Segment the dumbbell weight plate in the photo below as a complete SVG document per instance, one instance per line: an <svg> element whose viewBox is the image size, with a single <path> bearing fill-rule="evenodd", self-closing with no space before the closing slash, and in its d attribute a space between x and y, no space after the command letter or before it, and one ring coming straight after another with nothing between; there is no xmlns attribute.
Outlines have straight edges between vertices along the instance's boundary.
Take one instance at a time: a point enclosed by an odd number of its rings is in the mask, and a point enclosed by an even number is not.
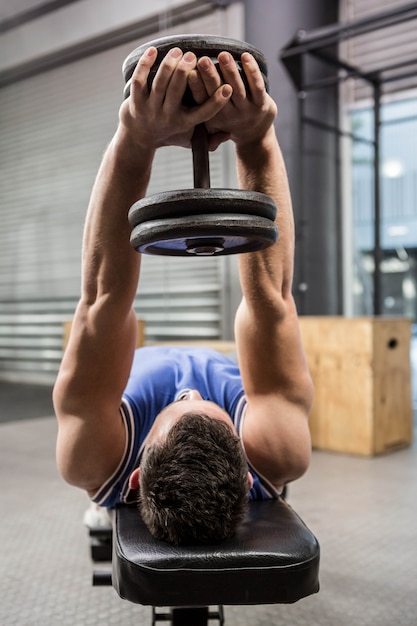
<svg viewBox="0 0 417 626"><path fill-rule="evenodd" d="M270 197L262 193L242 190L212 188L208 189L196 188L158 193L144 198L133 204L129 212L129 221L132 227L149 220L169 218L174 219L199 214L206 215L221 213L251 215L268 219L274 222L276 215L276 205Z"/></svg>
<svg viewBox="0 0 417 626"><path fill-rule="evenodd" d="M130 241L132 246L140 253L176 256L216 256L257 251L271 245L277 240L278 231L274 222L267 218L244 214L230 214L220 213L207 215L196 215L178 218L153 219L139 224L133 228Z"/></svg>

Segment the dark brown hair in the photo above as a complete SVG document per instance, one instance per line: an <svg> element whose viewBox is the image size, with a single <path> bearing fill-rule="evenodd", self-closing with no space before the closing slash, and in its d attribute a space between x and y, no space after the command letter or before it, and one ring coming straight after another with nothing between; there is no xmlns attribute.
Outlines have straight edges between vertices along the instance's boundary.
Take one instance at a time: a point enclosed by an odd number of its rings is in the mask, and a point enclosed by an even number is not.
<svg viewBox="0 0 417 626"><path fill-rule="evenodd" d="M153 537L175 544L203 544L220 542L232 536L245 513L248 499L248 466L240 440L223 421L205 415L186 413L173 425L164 441L153 444L145 451L140 467L140 484L139 505L142 517Z"/></svg>

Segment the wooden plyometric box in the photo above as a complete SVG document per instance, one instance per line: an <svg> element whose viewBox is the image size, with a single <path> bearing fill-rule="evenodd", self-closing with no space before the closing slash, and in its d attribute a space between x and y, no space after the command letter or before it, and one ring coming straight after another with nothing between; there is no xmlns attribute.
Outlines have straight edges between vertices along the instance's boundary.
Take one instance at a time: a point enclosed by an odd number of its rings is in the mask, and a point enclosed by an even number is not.
<svg viewBox="0 0 417 626"><path fill-rule="evenodd" d="M301 317L300 322L302 335L310 370L315 387L315 397L310 418L313 447L326 450L352 454L371 456L409 445L412 440L413 421L412 411L410 357L411 321L401 318L353 318L331 317Z"/></svg>

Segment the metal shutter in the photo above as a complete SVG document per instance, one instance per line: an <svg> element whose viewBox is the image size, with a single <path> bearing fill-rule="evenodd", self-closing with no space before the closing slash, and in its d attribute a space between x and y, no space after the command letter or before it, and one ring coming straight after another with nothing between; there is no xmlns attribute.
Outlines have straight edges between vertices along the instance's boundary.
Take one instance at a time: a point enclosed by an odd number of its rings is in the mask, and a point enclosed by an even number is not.
<svg viewBox="0 0 417 626"><path fill-rule="evenodd" d="M416 20L411 20L399 24L380 29L370 33L350 39L346 42L346 48L347 58L352 65L371 71L386 66L390 66L413 58L417 61ZM410 4L409 0L345 0L343 8L344 19L348 21L357 19L361 19L387 11L393 10ZM389 82L384 85L384 92L388 93L417 87L417 72L406 80ZM354 99L359 100L370 97L370 87L361 81L355 81Z"/></svg>
<svg viewBox="0 0 417 626"><path fill-rule="evenodd" d="M134 47L152 38L175 33L215 33L228 36L226 10L214 9L211 14L180 26L101 53L0 89L0 192L2 225L0 231L0 378L11 380L49 382L53 380L62 354L62 320L71 318L80 290L80 251L83 223L90 192L102 154L116 126L123 85L120 64ZM222 297L224 268L230 259L181 259L146 257L140 283L141 298L137 300L137 313L147 321L147 338L154 339L203 337L217 338L222 336ZM159 152L149 192L192 186L191 156L187 150L171 148ZM212 186L234 186L228 178L230 154L227 148L212 155Z"/></svg>

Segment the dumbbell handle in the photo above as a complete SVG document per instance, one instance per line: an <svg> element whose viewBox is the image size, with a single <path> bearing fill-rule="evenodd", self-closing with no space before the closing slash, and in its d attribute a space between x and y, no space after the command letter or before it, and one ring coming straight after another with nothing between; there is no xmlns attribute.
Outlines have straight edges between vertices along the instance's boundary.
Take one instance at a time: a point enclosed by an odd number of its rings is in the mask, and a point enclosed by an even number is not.
<svg viewBox="0 0 417 626"><path fill-rule="evenodd" d="M191 142L192 147L193 161L194 188L210 189L210 184L209 152L208 149L208 132L204 124L200 124L195 127Z"/></svg>

